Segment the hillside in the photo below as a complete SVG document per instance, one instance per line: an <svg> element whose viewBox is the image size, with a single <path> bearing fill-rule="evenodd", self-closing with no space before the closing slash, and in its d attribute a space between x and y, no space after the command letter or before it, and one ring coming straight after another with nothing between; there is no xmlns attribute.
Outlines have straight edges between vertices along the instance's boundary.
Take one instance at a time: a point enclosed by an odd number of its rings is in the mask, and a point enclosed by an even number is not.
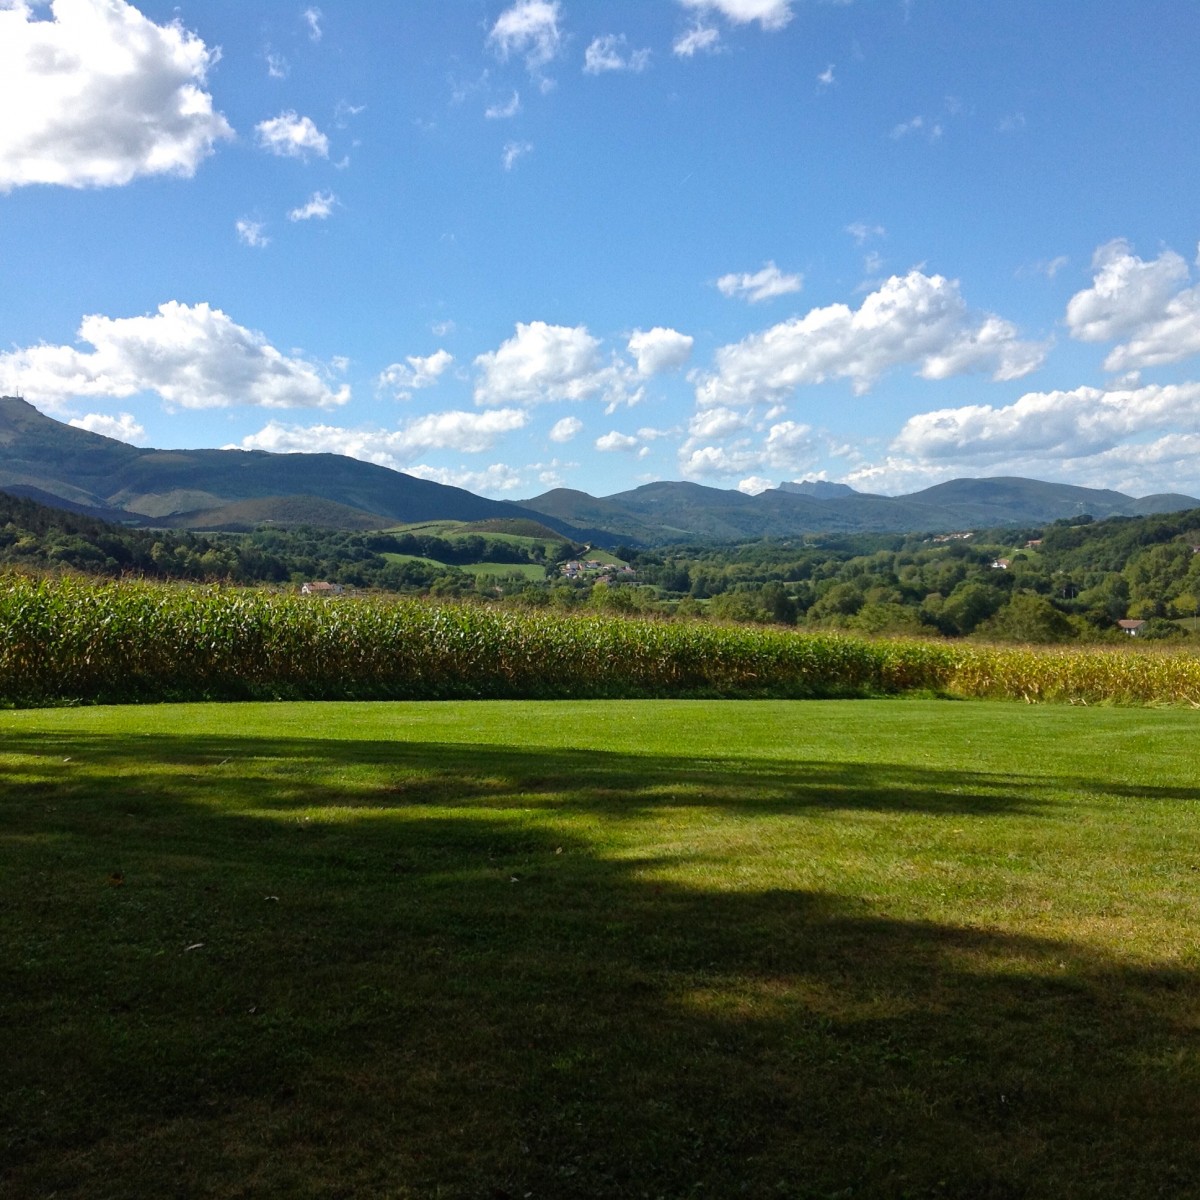
<svg viewBox="0 0 1200 1200"><path fill-rule="evenodd" d="M890 497L860 493L848 488L793 484L751 495L684 482L657 482L599 500L582 492L561 489L522 501L524 506L568 522L593 524L651 545L694 539L731 541L815 533L919 532L1035 525L1086 514L1099 518L1171 512L1196 507L1200 500L1182 495L1160 495L1139 500L1119 492L1011 477L953 480L909 495Z"/></svg>
<svg viewBox="0 0 1200 1200"><path fill-rule="evenodd" d="M338 454L274 454L261 451L142 449L55 421L21 399L0 396L0 489L20 490L48 502L67 502L118 521L128 516L156 522L184 517L190 527L205 527L205 514L213 514L214 524L227 524L225 509L231 504L301 496L321 500L383 518L378 524L447 518L465 521L520 517L558 526L554 519L516 506ZM558 530L574 537L575 529Z"/></svg>
<svg viewBox="0 0 1200 1200"><path fill-rule="evenodd" d="M1174 493L1135 498L1116 491L1012 477L952 480L908 495L889 497L857 492L843 484L786 483L755 496L688 482L656 482L603 498L562 487L518 503L494 500L346 456L331 454L275 454L262 451L141 449L52 420L19 398L0 397L0 489L117 521L201 529L246 529L264 523L320 525L331 528L365 528L433 520L473 521L522 520L538 522L573 540L611 547L620 542L643 545L788 537L818 533L923 532L1035 525L1086 514L1098 518L1166 513L1200 506L1200 499Z"/></svg>

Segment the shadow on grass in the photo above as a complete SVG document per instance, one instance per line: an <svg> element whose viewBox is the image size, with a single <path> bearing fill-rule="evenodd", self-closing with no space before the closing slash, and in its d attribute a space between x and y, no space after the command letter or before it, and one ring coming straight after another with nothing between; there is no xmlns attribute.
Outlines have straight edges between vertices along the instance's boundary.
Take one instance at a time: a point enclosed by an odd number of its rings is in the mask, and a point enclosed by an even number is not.
<svg viewBox="0 0 1200 1200"><path fill-rule="evenodd" d="M0 776L5 1024L18 1031L0 1069L0 1189L13 1196L229 1195L473 1197L1180 1196L1200 1187L1197 979L1190 970L1132 969L1069 943L884 916L852 897L814 890L692 890L604 844L596 827L689 804L755 817L829 810L956 815L1040 812L1042 781L887 766L678 758L429 743L46 736L8 738L3 752L24 758Z"/></svg>

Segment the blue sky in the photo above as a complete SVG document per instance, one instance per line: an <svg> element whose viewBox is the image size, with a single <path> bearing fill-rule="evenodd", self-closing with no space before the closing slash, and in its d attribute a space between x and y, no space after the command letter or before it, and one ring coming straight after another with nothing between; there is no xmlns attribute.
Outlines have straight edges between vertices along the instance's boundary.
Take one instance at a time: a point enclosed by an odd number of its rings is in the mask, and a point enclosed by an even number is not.
<svg viewBox="0 0 1200 1200"><path fill-rule="evenodd" d="M0 0L0 392L18 392L50 415L141 445L338 451L494 496L521 499L561 485L604 495L662 478L754 491L786 479L825 478L892 495L953 477L1017 474L1141 493L1200 490L1200 9L1178 0L454 0L279 2L272 0Z"/></svg>

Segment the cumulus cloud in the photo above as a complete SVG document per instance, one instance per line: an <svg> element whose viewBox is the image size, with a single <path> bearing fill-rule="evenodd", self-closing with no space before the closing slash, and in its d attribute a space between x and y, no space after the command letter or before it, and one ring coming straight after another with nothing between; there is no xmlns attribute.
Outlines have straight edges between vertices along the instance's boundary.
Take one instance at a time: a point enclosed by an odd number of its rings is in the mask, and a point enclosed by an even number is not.
<svg viewBox="0 0 1200 1200"><path fill-rule="evenodd" d="M323 31L321 26L322 12L318 7L310 6L302 14L304 21L308 28L310 41L319 42L323 36Z"/></svg>
<svg viewBox="0 0 1200 1200"><path fill-rule="evenodd" d="M115 416L90 412L81 418L72 419L67 423L71 426L131 444L144 445L145 429L130 413L123 412Z"/></svg>
<svg viewBox="0 0 1200 1200"><path fill-rule="evenodd" d="M823 87L831 86L835 81L835 65L830 63L825 70L818 74L817 79L818 84Z"/></svg>
<svg viewBox="0 0 1200 1200"><path fill-rule="evenodd" d="M726 407L719 406L698 411L689 422L688 431L692 439L705 440L726 438L749 427L749 419L744 412Z"/></svg>
<svg viewBox="0 0 1200 1200"><path fill-rule="evenodd" d="M524 411L516 409L498 409L484 413L451 410L415 418L395 430L372 428L349 428L325 425L297 426L271 421L259 431L243 439L239 445L242 449L258 449L282 453L338 453L398 470L429 450L450 450L462 453L481 453L491 449L503 435L524 427L528 419Z"/></svg>
<svg viewBox="0 0 1200 1200"><path fill-rule="evenodd" d="M764 31L777 31L783 29L792 19L791 0L678 0L681 5L704 16L717 12L732 24L745 24L756 21Z"/></svg>
<svg viewBox="0 0 1200 1200"><path fill-rule="evenodd" d="M1117 372L1177 362L1200 352L1200 286L1185 287L1191 275L1187 262L1173 250L1165 250L1155 259L1147 262L1134 254L1125 240L1116 240L1098 248L1093 259L1094 276L1092 286L1077 293L1068 303L1066 317L1071 335L1080 341L1097 342L1128 338L1109 353L1104 364L1106 370Z"/></svg>
<svg viewBox="0 0 1200 1200"><path fill-rule="evenodd" d="M683 366L690 356L694 342L694 338L669 328L655 327L647 331L635 330L628 342L628 350L635 358L639 375L646 377Z"/></svg>
<svg viewBox="0 0 1200 1200"><path fill-rule="evenodd" d="M738 482L737 490L748 495L757 495L776 486L772 479L761 476L751 476Z"/></svg>
<svg viewBox="0 0 1200 1200"><path fill-rule="evenodd" d="M191 410L249 405L271 408L326 408L346 403L351 396L348 385L332 390L320 365L282 353L268 343L264 335L236 324L223 312L204 303L192 306L173 301L160 305L155 315L115 319L100 315L87 315L80 324L79 339L93 347L89 352L72 346L40 345L0 354L0 378L53 409L73 397L126 397L143 391L156 392L168 405Z"/></svg>
<svg viewBox="0 0 1200 1200"><path fill-rule="evenodd" d="M757 272L740 274L733 273L724 275L717 280L717 288L727 297L741 297L752 303L756 303L799 291L803 288L803 276L798 274L783 274L772 260Z"/></svg>
<svg viewBox="0 0 1200 1200"><path fill-rule="evenodd" d="M528 71L536 77L540 71L557 57L561 50L564 38L559 24L561 7L557 0L522 0L500 14L488 36L488 42L503 61L512 56L523 56Z"/></svg>
<svg viewBox="0 0 1200 1200"><path fill-rule="evenodd" d="M552 427L549 433L550 440L560 444L564 444L574 439L584 428L583 422L576 417L565 417L556 422Z"/></svg>
<svg viewBox="0 0 1200 1200"><path fill-rule="evenodd" d="M295 222L316 219L325 219L329 217L338 201L336 197L332 191L315 192L305 204L291 210L288 214L288 220Z"/></svg>
<svg viewBox="0 0 1200 1200"><path fill-rule="evenodd" d="M918 414L907 421L892 444L893 451L922 459L995 460L1018 456L1026 458L1079 458L1108 451L1122 441L1142 434L1165 431L1176 425L1193 429L1200 418L1200 382L1106 390L1083 386L1069 391L1031 392L1007 406L973 405Z"/></svg>
<svg viewBox="0 0 1200 1200"><path fill-rule="evenodd" d="M637 438L632 436L623 434L617 431L612 431L594 440L595 449L602 452L632 452L638 449L639 443Z"/></svg>
<svg viewBox="0 0 1200 1200"><path fill-rule="evenodd" d="M697 24L678 36L671 47L675 56L691 58L698 53L713 54L720 50L720 34L718 29L710 25Z"/></svg>
<svg viewBox="0 0 1200 1200"><path fill-rule="evenodd" d="M524 486L523 476L520 472L503 463L496 463L481 470L440 468L423 465L415 465L408 468L408 473L417 477L483 494L516 491Z"/></svg>
<svg viewBox="0 0 1200 1200"><path fill-rule="evenodd" d="M265 120L256 126L260 147L278 156L306 159L311 154L324 158L329 155L329 142L327 136L321 133L311 118L298 116L294 111L289 110L272 119Z"/></svg>
<svg viewBox="0 0 1200 1200"><path fill-rule="evenodd" d="M235 134L204 88L208 71L220 55L177 22L158 26L124 0L80 4L79 0L52 0L49 19L38 19L35 5L22 0L3 0L0 13L0 193L35 183L87 188L122 185L139 176L164 174L190 177L219 142Z"/></svg>
<svg viewBox="0 0 1200 1200"><path fill-rule="evenodd" d="M740 437L724 445L704 444L705 439L726 437L740 427L735 422L736 413L728 412L723 420L706 422L700 413L690 427L691 437L680 447L680 467L685 476L694 478L727 477L768 470L790 475L802 471L816 463L822 454L823 442L809 425L785 420L769 426L766 437L759 442L750 437Z"/></svg>
<svg viewBox="0 0 1200 1200"><path fill-rule="evenodd" d="M649 64L650 53L648 49L628 51L628 41L625 35L614 35L610 34L596 37L585 50L584 72L590 74L599 74L612 71L628 71L636 73L644 70Z"/></svg>
<svg viewBox="0 0 1200 1200"><path fill-rule="evenodd" d="M515 334L495 351L478 356L474 362L480 373L473 393L478 405L531 404L569 400L603 399L611 408L621 403L635 403L640 397L640 391L630 391L630 370L618 363L604 360L599 340L590 335L585 326L565 327L536 321L517 324Z"/></svg>
<svg viewBox="0 0 1200 1200"><path fill-rule="evenodd" d="M239 240L249 246L259 248L267 246L270 240L265 234L265 227L263 223L249 218L240 218L235 222L235 226Z"/></svg>
<svg viewBox="0 0 1200 1200"><path fill-rule="evenodd" d="M963 371L990 370L996 380L1020 378L1041 364L1046 347L1019 340L1014 327L996 317L971 314L962 298L956 281L914 270L902 277L893 276L866 297L856 311L841 303L815 309L716 351L716 371L698 380L697 401L703 406L780 402L799 386L840 378L849 379L856 393L865 393L882 374L898 366L913 364L921 376L937 380Z"/></svg>
<svg viewBox="0 0 1200 1200"><path fill-rule="evenodd" d="M413 391L434 386L454 361L453 356L443 348L428 356L407 356L404 363L392 363L381 373L378 380L379 386L393 389L397 399L409 399Z"/></svg>

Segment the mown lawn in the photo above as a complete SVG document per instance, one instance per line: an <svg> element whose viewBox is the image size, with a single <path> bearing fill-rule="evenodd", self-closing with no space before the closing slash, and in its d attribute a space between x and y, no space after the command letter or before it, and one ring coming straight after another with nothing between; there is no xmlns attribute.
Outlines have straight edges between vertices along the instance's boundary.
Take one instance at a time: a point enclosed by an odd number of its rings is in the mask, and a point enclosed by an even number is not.
<svg viewBox="0 0 1200 1200"><path fill-rule="evenodd" d="M839 702L620 702L228 705L36 710L0 714L0 1196L770 1197L1173 1197L1200 1193L1200 784L1196 712L900 700Z"/></svg>

